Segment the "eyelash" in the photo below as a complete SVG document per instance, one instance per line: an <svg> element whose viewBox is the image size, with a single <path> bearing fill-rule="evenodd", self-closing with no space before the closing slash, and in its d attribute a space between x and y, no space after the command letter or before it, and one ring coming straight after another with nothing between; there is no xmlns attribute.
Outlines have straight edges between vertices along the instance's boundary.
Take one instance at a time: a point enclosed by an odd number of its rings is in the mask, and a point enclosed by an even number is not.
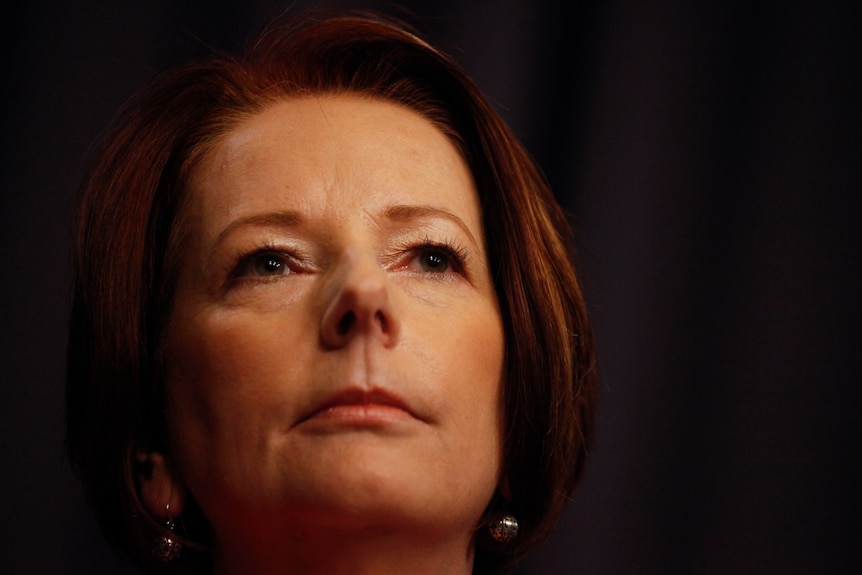
<svg viewBox="0 0 862 575"><path fill-rule="evenodd" d="M467 250L455 240L449 240L441 242L425 238L420 243L406 242L397 248L391 260L398 261L405 255L410 255L410 262L414 258L433 252L441 254L447 261L449 267L439 275L450 272L464 274L468 256ZM267 276L257 276L253 273L245 273L250 267L255 265L256 258L268 255L275 256L282 260L287 268L287 275L297 272L291 264L298 262L298 258L286 250L266 241L263 245L246 251L238 251L229 270L228 276L229 280L237 280L247 277L254 277L258 279L268 279ZM424 272L434 276L434 272Z"/></svg>
<svg viewBox="0 0 862 575"><path fill-rule="evenodd" d="M290 266L291 262L296 262L297 258L289 253L285 249L280 248L269 242L266 242L262 245L246 251L238 251L229 270L229 279L234 280L246 277L254 277L253 274L245 274L243 271L254 265L256 258L267 255L276 256L284 261L285 265L288 266L288 273L295 271ZM258 279L263 279L266 277L262 276Z"/></svg>
<svg viewBox="0 0 862 575"><path fill-rule="evenodd" d="M447 260L450 268L445 271L464 274L467 261L467 250L455 240L449 240L441 242L426 238L418 243L406 243L401 249L401 253L407 253L412 255L412 257L417 257L430 252L436 252L442 254Z"/></svg>

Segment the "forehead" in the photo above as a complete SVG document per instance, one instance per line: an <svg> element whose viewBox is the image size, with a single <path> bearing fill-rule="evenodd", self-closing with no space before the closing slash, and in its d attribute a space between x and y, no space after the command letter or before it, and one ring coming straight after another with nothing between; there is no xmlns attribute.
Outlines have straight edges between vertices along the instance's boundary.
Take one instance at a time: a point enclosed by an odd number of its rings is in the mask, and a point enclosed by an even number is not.
<svg viewBox="0 0 862 575"><path fill-rule="evenodd" d="M289 99L278 102L241 122L221 138L194 168L190 180L191 201L208 219L218 212L229 219L250 211L274 208L316 210L360 205L369 210L381 209L393 203L439 204L469 219L479 219L479 207L472 176L461 154L448 137L424 116L392 102L351 94Z"/></svg>

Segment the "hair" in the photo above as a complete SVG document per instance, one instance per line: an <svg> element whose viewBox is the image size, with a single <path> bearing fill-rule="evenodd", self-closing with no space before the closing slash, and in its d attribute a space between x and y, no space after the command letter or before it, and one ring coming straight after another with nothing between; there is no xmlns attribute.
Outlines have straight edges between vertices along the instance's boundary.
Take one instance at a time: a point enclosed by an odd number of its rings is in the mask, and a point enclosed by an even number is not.
<svg viewBox="0 0 862 575"><path fill-rule="evenodd" d="M483 529L477 530L474 574L503 573L549 535L581 477L592 436L597 380L591 330L575 270L569 224L537 166L471 80L453 61L423 40L406 25L374 14L297 17L268 26L241 56L219 54L161 73L124 109L107 134L79 194L73 240L74 278L67 365L67 450L108 542L151 572L206 571L206 560L196 566L157 565L149 555L150 544L161 527L138 498L136 451L165 447L160 349L171 308L183 228L181 221L188 174L218 139L242 121L278 101L306 95L353 93L398 103L422 114L447 134L466 159L474 177L483 212L489 263L503 318L505 342L502 475L511 491L505 509L519 519L520 535L506 546L489 540ZM205 519L184 513L189 538L205 548L209 536Z"/></svg>

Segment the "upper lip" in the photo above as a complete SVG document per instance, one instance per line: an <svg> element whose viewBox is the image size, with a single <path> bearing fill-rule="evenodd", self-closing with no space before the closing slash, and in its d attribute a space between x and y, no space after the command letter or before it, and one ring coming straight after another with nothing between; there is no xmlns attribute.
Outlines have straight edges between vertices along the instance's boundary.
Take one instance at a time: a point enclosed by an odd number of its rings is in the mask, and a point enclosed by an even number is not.
<svg viewBox="0 0 862 575"><path fill-rule="evenodd" d="M410 407L406 402L396 395L384 389L379 388L365 389L352 387L333 393L314 405L312 409L297 421L297 425L331 408L339 406L366 405L377 405L388 406L400 409L417 419L421 419Z"/></svg>

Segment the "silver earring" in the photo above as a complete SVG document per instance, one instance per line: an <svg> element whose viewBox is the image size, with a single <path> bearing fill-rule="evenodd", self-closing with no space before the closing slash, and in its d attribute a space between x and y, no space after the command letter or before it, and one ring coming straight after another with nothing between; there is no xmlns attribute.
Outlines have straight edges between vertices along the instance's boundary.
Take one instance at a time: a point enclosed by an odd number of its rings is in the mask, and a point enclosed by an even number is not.
<svg viewBox="0 0 862 575"><path fill-rule="evenodd" d="M178 541L174 534L174 523L168 512L169 519L166 524L171 534L158 535L155 539L152 551L153 556L159 561L163 563L168 563L177 559L181 554L183 547L182 543ZM169 513L169 505L166 507Z"/></svg>
<svg viewBox="0 0 862 575"><path fill-rule="evenodd" d="M488 530L492 538L498 543L505 544L514 540L518 534L519 525L515 517L507 513L501 513L494 516L488 524Z"/></svg>

